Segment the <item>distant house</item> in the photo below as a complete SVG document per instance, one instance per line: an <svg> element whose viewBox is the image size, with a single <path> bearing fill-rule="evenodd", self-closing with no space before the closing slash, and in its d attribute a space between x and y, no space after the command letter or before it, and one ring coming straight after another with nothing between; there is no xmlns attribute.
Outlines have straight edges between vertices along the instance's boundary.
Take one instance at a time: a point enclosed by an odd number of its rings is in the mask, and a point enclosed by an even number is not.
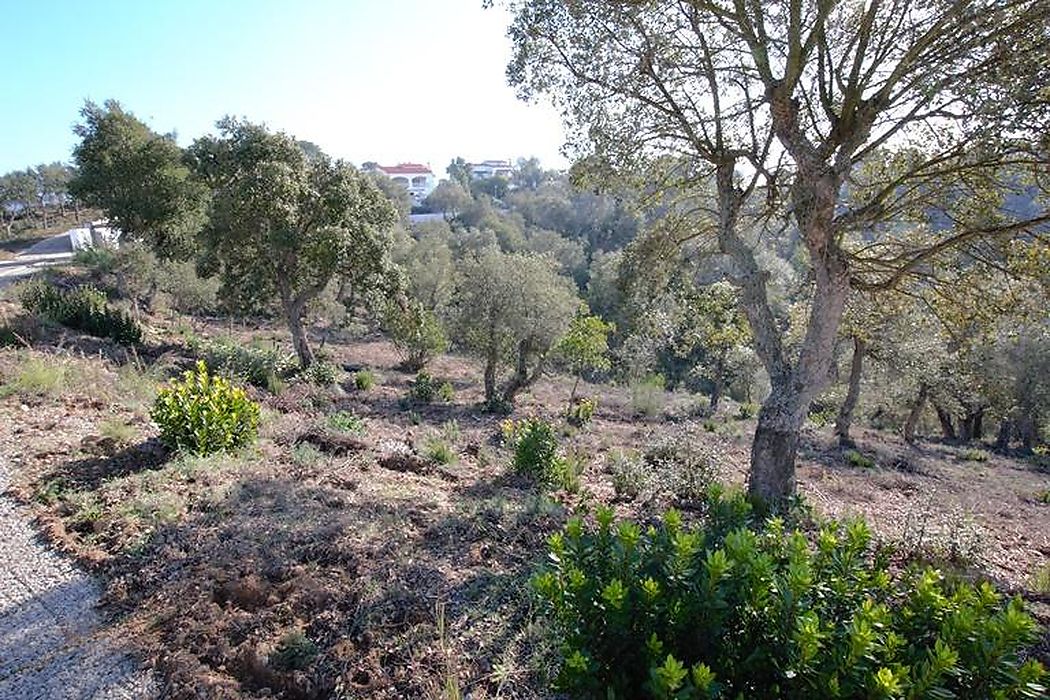
<svg viewBox="0 0 1050 700"><path fill-rule="evenodd" d="M437 187L438 179L428 166L415 163L401 163L394 166L387 166L377 165L375 169L387 175L394 181L406 187L415 204L419 204Z"/></svg>
<svg viewBox="0 0 1050 700"><path fill-rule="evenodd" d="M510 181L514 171L514 168L510 161L504 160L486 160L479 163L470 163L472 179L486 179L494 177L500 177Z"/></svg>

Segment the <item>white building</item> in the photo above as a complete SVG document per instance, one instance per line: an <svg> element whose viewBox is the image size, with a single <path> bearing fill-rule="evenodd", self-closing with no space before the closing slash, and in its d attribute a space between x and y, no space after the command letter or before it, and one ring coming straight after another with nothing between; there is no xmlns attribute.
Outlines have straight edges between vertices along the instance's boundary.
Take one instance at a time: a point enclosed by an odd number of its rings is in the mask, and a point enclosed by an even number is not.
<svg viewBox="0 0 1050 700"><path fill-rule="evenodd" d="M504 160L486 160L479 163L470 163L472 179L486 179L494 177L500 177L510 181L514 172L514 168L510 161Z"/></svg>
<svg viewBox="0 0 1050 700"><path fill-rule="evenodd" d="M437 187L438 179L428 166L415 163L401 163L394 166L377 166L378 170L389 176L392 180L406 187L415 204L419 204Z"/></svg>

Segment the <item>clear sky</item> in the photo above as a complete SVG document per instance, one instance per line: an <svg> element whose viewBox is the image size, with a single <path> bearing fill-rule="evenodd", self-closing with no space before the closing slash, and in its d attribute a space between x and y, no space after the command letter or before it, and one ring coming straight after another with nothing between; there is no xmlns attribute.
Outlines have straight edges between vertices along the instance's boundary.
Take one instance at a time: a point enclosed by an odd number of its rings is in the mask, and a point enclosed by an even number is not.
<svg viewBox="0 0 1050 700"><path fill-rule="evenodd" d="M472 160L536 155L549 167L563 167L561 122L549 104L523 104L505 82L504 71L510 50L504 9L483 9L481 0L0 0L5 29L0 44L4 74L3 105L0 109L0 173L40 163L68 159L75 139L71 131L84 100L116 99L160 133L175 131L182 145L213 129L214 121L226 114L243 116L316 143L332 155L359 163L372 159L386 165L402 161L428 162L440 176L453 155Z"/></svg>

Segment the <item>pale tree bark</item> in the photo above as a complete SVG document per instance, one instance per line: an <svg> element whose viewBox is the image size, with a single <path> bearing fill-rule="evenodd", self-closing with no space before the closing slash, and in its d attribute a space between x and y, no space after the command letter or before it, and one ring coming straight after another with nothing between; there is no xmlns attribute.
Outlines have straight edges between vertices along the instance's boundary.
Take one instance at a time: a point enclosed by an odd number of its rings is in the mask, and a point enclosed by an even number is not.
<svg viewBox="0 0 1050 700"><path fill-rule="evenodd" d="M850 435L853 414L859 397L860 384L863 368L863 360L866 349L866 342L858 336L853 336L853 349L847 393L838 413L834 431L840 446L853 447L854 443Z"/></svg>
<svg viewBox="0 0 1050 700"><path fill-rule="evenodd" d="M907 443L911 444L915 442L915 431L920 417L927 401L928 388L925 383L921 383L919 389L919 393L910 410L904 425L904 439Z"/></svg>

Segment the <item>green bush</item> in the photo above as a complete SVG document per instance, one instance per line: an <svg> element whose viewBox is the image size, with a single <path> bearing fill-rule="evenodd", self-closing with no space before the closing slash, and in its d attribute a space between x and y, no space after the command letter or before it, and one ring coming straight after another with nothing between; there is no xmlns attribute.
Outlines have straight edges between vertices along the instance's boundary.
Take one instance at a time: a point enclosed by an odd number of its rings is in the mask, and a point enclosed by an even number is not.
<svg viewBox="0 0 1050 700"><path fill-rule="evenodd" d="M436 356L448 348L448 340L446 334L436 315L415 301L403 308L393 303L389 304L383 321L383 330L387 332L402 360L401 366L407 371L417 371L422 369Z"/></svg>
<svg viewBox="0 0 1050 700"><path fill-rule="evenodd" d="M963 461L983 462L987 462L990 456L988 452L977 448L968 448L963 450L959 454L959 459Z"/></svg>
<svg viewBox="0 0 1050 700"><path fill-rule="evenodd" d="M516 423L510 420L502 422L505 441L514 451L513 467L516 473L530 477L543 486L570 489L577 483L578 472L574 471L577 465L563 455L560 449L554 427L548 422L539 418L526 418Z"/></svg>
<svg viewBox="0 0 1050 700"><path fill-rule="evenodd" d="M142 329L127 313L108 307L105 293L89 285L63 290L44 280L32 280L21 289L20 301L27 310L60 324L102 338L109 338L123 345L134 345L141 341Z"/></svg>
<svg viewBox="0 0 1050 700"><path fill-rule="evenodd" d="M433 377L426 371L418 372L410 386L409 393L410 398L421 403L429 403L433 401L438 391L438 385Z"/></svg>
<svg viewBox="0 0 1050 700"><path fill-rule="evenodd" d="M353 379L355 388L362 391L367 391L374 387L376 381L374 373L369 370L359 370L354 373Z"/></svg>
<svg viewBox="0 0 1050 700"><path fill-rule="evenodd" d="M274 393L282 380L294 374L297 368L297 361L294 353L282 352L275 344L268 348L237 344L232 340L193 340L190 344L190 349L212 369L230 379L245 382L257 387L267 389Z"/></svg>
<svg viewBox="0 0 1050 700"><path fill-rule="evenodd" d="M715 461L710 451L690 429L677 426L652 437L644 450L625 453L617 453L610 456L609 469L617 497L629 500L640 498L647 500L658 498L668 498L678 501L701 501L710 485L716 482L718 475Z"/></svg>
<svg viewBox="0 0 1050 700"><path fill-rule="evenodd" d="M866 469L871 469L876 467L876 462L871 458L856 450L850 450L846 451L843 455L846 462L851 466Z"/></svg>
<svg viewBox="0 0 1050 700"><path fill-rule="evenodd" d="M573 405L566 411L566 418L568 423L576 427L581 428L588 424L592 419L597 407L597 399L591 398L582 398L575 401Z"/></svg>
<svg viewBox="0 0 1050 700"><path fill-rule="evenodd" d="M450 403L454 401L455 395L454 388L450 382L444 381L439 386L437 390L437 398L444 403Z"/></svg>
<svg viewBox="0 0 1050 700"><path fill-rule="evenodd" d="M759 408L757 404L748 402L739 405L736 417L739 420L747 420L755 417L758 413Z"/></svg>
<svg viewBox="0 0 1050 700"><path fill-rule="evenodd" d="M296 631L288 634L283 637L271 655L270 660L274 667L284 671L301 670L309 666L319 653L317 645L300 631Z"/></svg>
<svg viewBox="0 0 1050 700"><path fill-rule="evenodd" d="M260 410L258 404L248 399L243 389L232 386L225 378L209 373L205 362L198 361L195 370L185 372L182 382L173 380L168 387L161 389L154 403L150 416L160 428L162 441L170 447L178 451L201 455L234 450L253 441L257 434Z"/></svg>
<svg viewBox="0 0 1050 700"><path fill-rule="evenodd" d="M427 458L436 463L445 465L454 463L457 459L455 450L446 439L440 436L432 436L425 442L424 453Z"/></svg>
<svg viewBox="0 0 1050 700"><path fill-rule="evenodd" d="M310 365L301 371L301 377L313 385L320 386L330 386L336 383L338 371L335 365L331 362L325 359L319 357L313 361Z"/></svg>
<svg viewBox="0 0 1050 700"><path fill-rule="evenodd" d="M892 571L886 555L873 547L870 531L862 521L825 525L812 537L788 529L780 518L757 524L743 495L726 496L712 488L703 528L686 527L678 513L670 510L659 524L644 528L631 521L616 522L610 509L599 509L593 526L576 517L550 539L549 564L531 582L560 639L562 658L556 684L574 697L633 698L904 698L1043 698L1045 672L1036 661L1021 661L1023 650L1037 638L1036 625L1018 598L1005 603L990 585L947 581L936 569Z"/></svg>
<svg viewBox="0 0 1050 700"><path fill-rule="evenodd" d="M341 410L329 415L327 422L329 427L340 432L358 435L363 434L365 430L364 423L362 419L350 411Z"/></svg>

